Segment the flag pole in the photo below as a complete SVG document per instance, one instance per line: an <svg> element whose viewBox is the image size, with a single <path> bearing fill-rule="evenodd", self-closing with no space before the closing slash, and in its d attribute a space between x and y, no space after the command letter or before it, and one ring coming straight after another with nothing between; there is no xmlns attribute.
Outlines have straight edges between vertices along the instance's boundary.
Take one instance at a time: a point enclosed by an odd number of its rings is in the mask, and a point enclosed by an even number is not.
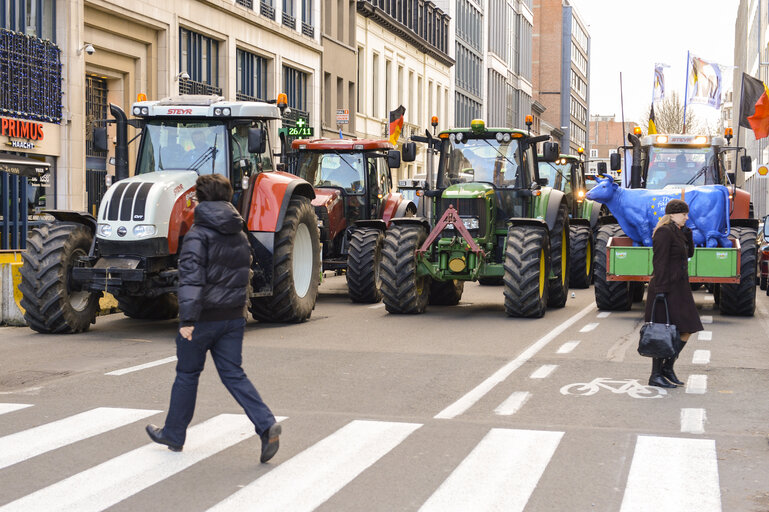
<svg viewBox="0 0 769 512"><path fill-rule="evenodd" d="M742 116L742 97L744 93L744 79L745 73L743 72L741 77L740 100L739 116L739 120L735 128L737 129L736 140L736 144L735 146L739 148L740 134L740 130L741 126L740 123ZM736 175L736 167L738 158L735 156L735 177ZM740 154L738 150L737 155Z"/></svg>
<svg viewBox="0 0 769 512"><path fill-rule="evenodd" d="M688 91L688 85L689 73L690 65L689 67L690 57L690 51L687 51L686 75L685 94L684 101L683 124L683 129L682 133L685 134L686 132L686 115L687 111Z"/></svg>
<svg viewBox="0 0 769 512"><path fill-rule="evenodd" d="M622 131L622 146L625 146L626 143L625 140L626 137L625 132L624 101L623 85L622 72L620 72L620 83L621 105ZM622 160L624 169L623 170L622 182L626 184L627 159L623 157ZM627 153L625 150L625 153L624 157Z"/></svg>

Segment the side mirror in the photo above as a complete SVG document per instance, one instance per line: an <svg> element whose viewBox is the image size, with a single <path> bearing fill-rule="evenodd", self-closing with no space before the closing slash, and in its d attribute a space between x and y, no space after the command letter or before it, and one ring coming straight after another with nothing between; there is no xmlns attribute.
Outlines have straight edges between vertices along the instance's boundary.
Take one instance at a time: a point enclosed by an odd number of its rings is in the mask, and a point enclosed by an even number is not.
<svg viewBox="0 0 769 512"><path fill-rule="evenodd" d="M751 156L745 155L741 157L741 168L742 172L746 173L752 171L752 160Z"/></svg>
<svg viewBox="0 0 769 512"><path fill-rule="evenodd" d="M401 153L402 151L402 160L405 162L412 162L416 160L416 156L417 152L416 143L414 142L407 142L402 145Z"/></svg>
<svg viewBox="0 0 769 512"><path fill-rule="evenodd" d="M557 160L560 155L560 150L558 142L545 142L543 146L543 156L541 160L548 162L553 162Z"/></svg>
<svg viewBox="0 0 769 512"><path fill-rule="evenodd" d="M388 167L392 169L395 168L399 168L401 164L401 153L396 150L389 150L387 155L388 163Z"/></svg>
<svg viewBox="0 0 769 512"><path fill-rule="evenodd" d="M621 155L618 153L614 153L610 155L610 168L615 171L620 170L622 166Z"/></svg>
<svg viewBox="0 0 769 512"><path fill-rule="evenodd" d="M242 168L238 166L233 166L231 176L231 183L235 191L242 190L243 186L242 186L244 174Z"/></svg>
<svg viewBox="0 0 769 512"><path fill-rule="evenodd" d="M99 127L93 129L93 149L96 151L104 152L108 151L108 144L107 127Z"/></svg>
<svg viewBox="0 0 769 512"><path fill-rule="evenodd" d="M248 135L248 151L253 154L263 154L266 150L266 134L264 130L259 128L249 128Z"/></svg>
<svg viewBox="0 0 769 512"><path fill-rule="evenodd" d="M549 183L549 179L546 177L541 177L543 178L539 178L537 181L539 185L544 187L548 185Z"/></svg>
<svg viewBox="0 0 769 512"><path fill-rule="evenodd" d="M598 174L606 174L607 170L606 162L598 162L597 165L597 170Z"/></svg>

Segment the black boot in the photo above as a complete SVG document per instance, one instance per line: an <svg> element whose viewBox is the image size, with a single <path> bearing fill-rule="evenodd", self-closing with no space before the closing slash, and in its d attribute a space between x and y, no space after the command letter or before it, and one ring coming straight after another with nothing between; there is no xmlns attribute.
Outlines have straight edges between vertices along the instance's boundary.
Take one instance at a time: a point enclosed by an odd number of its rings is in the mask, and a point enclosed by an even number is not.
<svg viewBox="0 0 769 512"><path fill-rule="evenodd" d="M674 388L677 386L669 382L663 377L661 372L662 368L663 359L659 358L653 358L653 363L652 372L649 379L649 385L658 387L667 388Z"/></svg>
<svg viewBox="0 0 769 512"><path fill-rule="evenodd" d="M669 358L664 360L662 365L661 372L664 377L671 382L678 385L684 385L684 382L680 381L677 377L674 371L674 365L679 355L683 349L686 343L682 341L681 346L678 352L673 358Z"/></svg>

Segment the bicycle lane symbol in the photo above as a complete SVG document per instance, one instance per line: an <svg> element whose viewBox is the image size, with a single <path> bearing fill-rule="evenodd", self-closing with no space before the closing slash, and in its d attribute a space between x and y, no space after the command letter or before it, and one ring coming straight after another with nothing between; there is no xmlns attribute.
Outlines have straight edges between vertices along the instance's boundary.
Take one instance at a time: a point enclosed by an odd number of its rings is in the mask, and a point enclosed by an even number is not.
<svg viewBox="0 0 769 512"><path fill-rule="evenodd" d="M626 394L633 398L645 399L650 398L661 398L667 394L666 390L656 387L643 385L636 379L621 380L606 378L597 378L588 383L575 383L564 386L560 389L561 394L568 395L588 396L596 394L602 389L610 391L616 394Z"/></svg>

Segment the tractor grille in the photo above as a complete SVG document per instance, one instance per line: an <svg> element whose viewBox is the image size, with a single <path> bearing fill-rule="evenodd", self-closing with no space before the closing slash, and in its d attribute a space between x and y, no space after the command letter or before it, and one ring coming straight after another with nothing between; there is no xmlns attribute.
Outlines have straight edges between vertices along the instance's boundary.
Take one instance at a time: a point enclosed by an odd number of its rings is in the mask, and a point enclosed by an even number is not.
<svg viewBox="0 0 769 512"><path fill-rule="evenodd" d="M438 219L443 215L450 205L454 205L454 207L459 213L460 217L474 217L479 219L479 228L468 230L473 237L480 238L485 236L488 228L487 209L483 198L468 199L446 198L442 198L438 215ZM457 230L445 229L442 234L443 237L451 237L460 235Z"/></svg>
<svg viewBox="0 0 769 512"><path fill-rule="evenodd" d="M108 205L106 206L103 220L116 221L141 221L145 220L146 201L153 183L120 183L116 185L114 192L111 196Z"/></svg>

